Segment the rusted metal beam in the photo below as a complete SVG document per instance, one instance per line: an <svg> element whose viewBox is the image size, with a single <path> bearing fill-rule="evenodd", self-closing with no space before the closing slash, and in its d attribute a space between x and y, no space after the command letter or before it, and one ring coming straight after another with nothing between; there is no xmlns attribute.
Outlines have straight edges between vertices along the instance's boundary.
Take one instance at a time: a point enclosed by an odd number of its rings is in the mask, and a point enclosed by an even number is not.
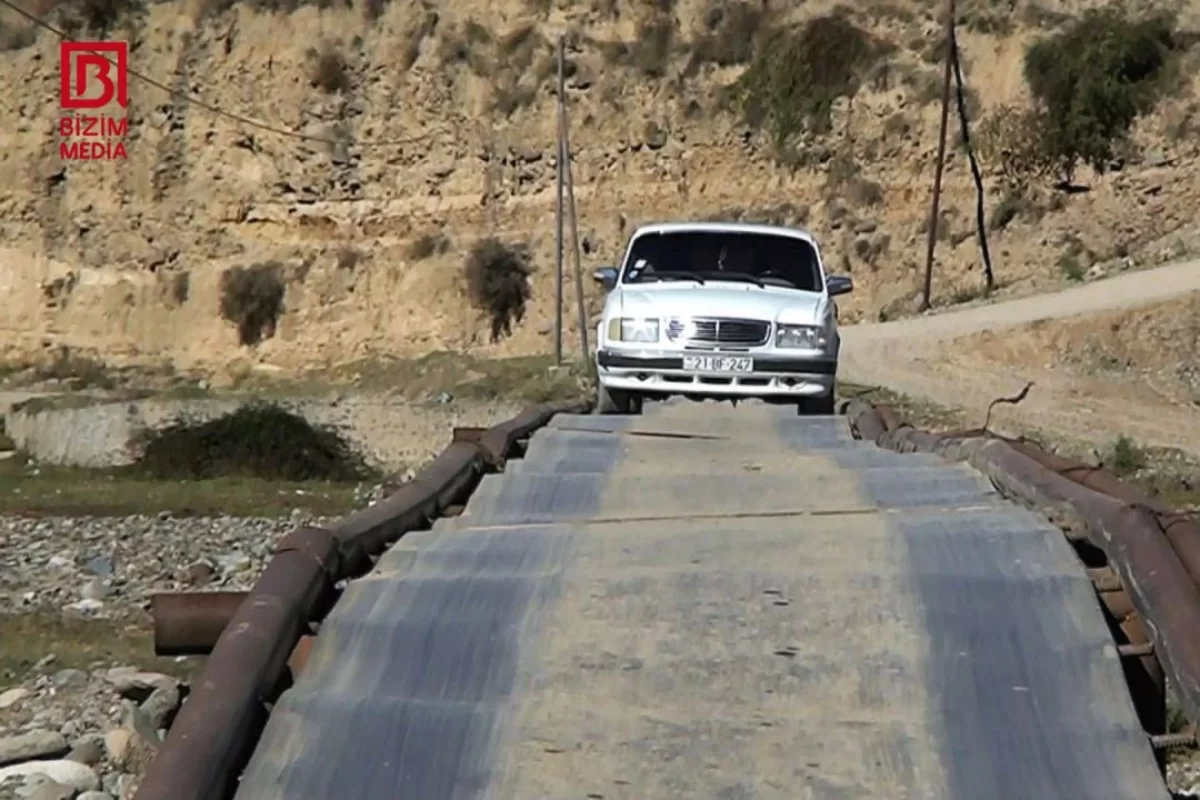
<svg viewBox="0 0 1200 800"><path fill-rule="evenodd" d="M335 583L368 570L374 558L406 531L421 527L449 505L461 503L474 486L485 464L502 464L513 442L547 423L557 413L587 410L588 403L544 404L482 434L476 442L455 441L421 473L381 501L326 528L301 527L284 537L266 568L223 629L198 679L135 795L136 800L222 800L229 797L267 719L267 704L273 703L284 685L304 668L313 641L308 632L336 596Z"/></svg>
<svg viewBox="0 0 1200 800"><path fill-rule="evenodd" d="M308 661L317 637L310 635L301 636L288 659L287 665L291 673L293 680L302 672Z"/></svg>
<svg viewBox="0 0 1200 800"><path fill-rule="evenodd" d="M208 655L248 594L247 592L224 591L220 592L186 592L154 594L151 598L151 613L154 625L154 652L160 656L195 655Z"/></svg>
<svg viewBox="0 0 1200 800"><path fill-rule="evenodd" d="M1158 498L1152 497L1136 487L1123 482L1114 474L1100 467L1095 467L1048 453L1026 442L1009 442L1010 446L1061 476L1132 506L1140 507L1153 514L1162 533L1168 538L1193 581L1200 587L1200 526L1187 514L1171 507Z"/></svg>
<svg viewBox="0 0 1200 800"><path fill-rule="evenodd" d="M338 570L338 542L331 532L317 528L300 528L284 537L264 572L220 638L144 778L136 794L137 800L213 800L229 796L267 718L265 703L274 700L294 645L323 594L333 590L333 579Z"/></svg>
<svg viewBox="0 0 1200 800"><path fill-rule="evenodd" d="M487 429L480 427L467 427L463 426L454 428L452 434L452 443L459 443L474 444L478 442Z"/></svg>

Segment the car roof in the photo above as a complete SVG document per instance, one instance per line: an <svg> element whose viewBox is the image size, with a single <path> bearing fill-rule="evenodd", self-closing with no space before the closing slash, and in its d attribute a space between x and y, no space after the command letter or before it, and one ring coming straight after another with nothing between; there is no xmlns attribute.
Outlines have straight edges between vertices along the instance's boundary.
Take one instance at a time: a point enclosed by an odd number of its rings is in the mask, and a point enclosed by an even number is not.
<svg viewBox="0 0 1200 800"><path fill-rule="evenodd" d="M732 222L676 222L647 224L636 229L633 238L648 234L664 234L701 232L724 233L739 233L786 236L801 239L815 246L815 240L809 232L803 229L763 224Z"/></svg>

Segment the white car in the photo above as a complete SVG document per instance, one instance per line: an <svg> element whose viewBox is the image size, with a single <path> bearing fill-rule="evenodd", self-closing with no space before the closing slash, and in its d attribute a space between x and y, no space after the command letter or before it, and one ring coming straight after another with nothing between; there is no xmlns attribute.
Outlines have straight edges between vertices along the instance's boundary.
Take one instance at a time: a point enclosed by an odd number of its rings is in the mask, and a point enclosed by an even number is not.
<svg viewBox="0 0 1200 800"><path fill-rule="evenodd" d="M727 399L760 398L770 402L794 402L801 413L832 414L840 343L834 297L853 290L850 277L825 275L819 248L810 233L790 228L736 223L676 223L642 226L631 235L621 267L598 268L592 276L609 291L597 335L598 413L640 413L643 399L682 395L697 399Z"/></svg>

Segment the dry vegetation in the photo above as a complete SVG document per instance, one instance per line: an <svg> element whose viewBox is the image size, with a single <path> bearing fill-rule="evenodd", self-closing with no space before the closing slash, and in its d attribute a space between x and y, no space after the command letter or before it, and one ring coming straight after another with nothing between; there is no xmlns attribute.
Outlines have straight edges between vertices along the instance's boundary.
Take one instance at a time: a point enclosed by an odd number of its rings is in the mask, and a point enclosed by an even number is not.
<svg viewBox="0 0 1200 800"><path fill-rule="evenodd" d="M288 355L289 364L374 353L409 356L433 348L493 347L502 356L546 351L549 231L556 55L553 31L565 32L565 74L576 147L585 254L611 259L634 224L654 218L688 216L779 221L813 228L838 270L854 272L857 290L845 303L845 321L892 318L912 312L921 238L931 225L925 213L944 46L940 5L924 3L843 4L824 11L749 3L602 0L568 5L532 0L498 15L424 0L404 7L382 0L245 0L237 4L273 16L271 26L321 24L263 60L232 17L235 0L207 0L196 17L218 45L194 73L214 76L204 92L230 95L232 108L334 141L323 151L263 133L238 132L225 163L199 166L210 155L188 151L178 197L228 196L237 208L180 230L165 209L155 234L131 230L102 242L73 234L76 200L34 199L46 234L21 230L29 250L67 248L55 258L97 269L144 269L141 241L166 240L179 252L161 273L158 306L190 315L187 326L156 320L138 330L193 327L202 313L238 330L239 353L222 344L190 356L214 362ZM1086 281L1094 264L1126 258L1140 265L1161 259L1157 252L1143 254L1198 208L1192 138L1200 108L1191 93L1198 60L1195 34L1169 14L1115 6L1049 12L1036 3L965 0L960 9L967 105L988 188L986 218L1000 287ZM955 141L936 233L940 252L934 304L971 300L980 294L973 194ZM136 0L95 0L71 5L41 0L35 11L96 34L119 29L150 37L170 14ZM95 292L69 277L51 281L56 328L66 329ZM468 266L462 282L454 263L480 261L465 241L521 242L519 257L488 256L494 267ZM1148 187L1133 168L1150 146L1175 148L1155 162L1175 171ZM30 48L42 36L5 14L0 35L14 54ZM305 317L304 335L258 348L292 314ZM437 128L449 131L442 139L399 147L369 145ZM224 274L214 292L204 271L219 254ZM396 300L384 322L369 307L382 295ZM176 65L153 61L149 72L164 78ZM68 197L80 197L80 178L66 176ZM1135 222L1121 216L1132 205L1143 213ZM147 337L146 351L172 336ZM188 111L188 126L206 117Z"/></svg>

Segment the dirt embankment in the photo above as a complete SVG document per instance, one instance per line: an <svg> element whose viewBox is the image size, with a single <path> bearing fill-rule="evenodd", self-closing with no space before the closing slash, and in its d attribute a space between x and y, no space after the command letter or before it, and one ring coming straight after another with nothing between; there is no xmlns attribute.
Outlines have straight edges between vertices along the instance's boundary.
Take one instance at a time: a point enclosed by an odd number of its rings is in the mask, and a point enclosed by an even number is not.
<svg viewBox="0 0 1200 800"><path fill-rule="evenodd" d="M493 2L308 4L224 3L172 0L115 16L106 35L133 40L131 66L180 92L175 97L135 79L130 83L130 159L122 162L61 162L57 149L57 41L4 12L4 71L17 78L0 102L8 126L0 160L1 287L0 360L27 360L61 345L117 363L151 363L237 375L262 362L285 369L452 348L492 356L548 351L553 328L554 38L565 33L585 266L614 260L632 225L670 217L747 217L805 224L819 234L832 268L852 273L859 287L845 309L847 320L905 312L918 285L938 116L940 4L904 1L849 8L854 24L874 43L859 72L831 74L820 89L831 132L804 141L810 163L780 163L766 133L747 128L728 91L758 53L774 52L763 38L832 10L825 1L782 10L684 0L667 4ZM1067 194L1040 187L1018 200L1004 195L988 164L992 246L999 278L1008 288L1048 289L1096 264L1156 262L1189 249L1200 203L1194 94L1200 70L1183 70L1183 78L1138 127L1121 169L1101 178L1081 174L1091 191ZM975 119L1028 95L1021 69L1025 47L1089 4L1023 2L1013 12L966 2L960 39ZM468 251L482 234L529 247L531 301L510 336L492 344L488 321L471 306L461 270ZM963 152L952 146L938 231L937 301L958 301L979 292L979 256L973 236L974 193ZM263 264L278 283L257 285L255 312L270 319L261 343L246 346L222 311L222 275ZM182 98L187 93L230 114L262 120L270 130L246 125ZM57 20L54 3L29 0L31 10ZM1180 19L1194 28L1200 15L1193 1Z"/></svg>

